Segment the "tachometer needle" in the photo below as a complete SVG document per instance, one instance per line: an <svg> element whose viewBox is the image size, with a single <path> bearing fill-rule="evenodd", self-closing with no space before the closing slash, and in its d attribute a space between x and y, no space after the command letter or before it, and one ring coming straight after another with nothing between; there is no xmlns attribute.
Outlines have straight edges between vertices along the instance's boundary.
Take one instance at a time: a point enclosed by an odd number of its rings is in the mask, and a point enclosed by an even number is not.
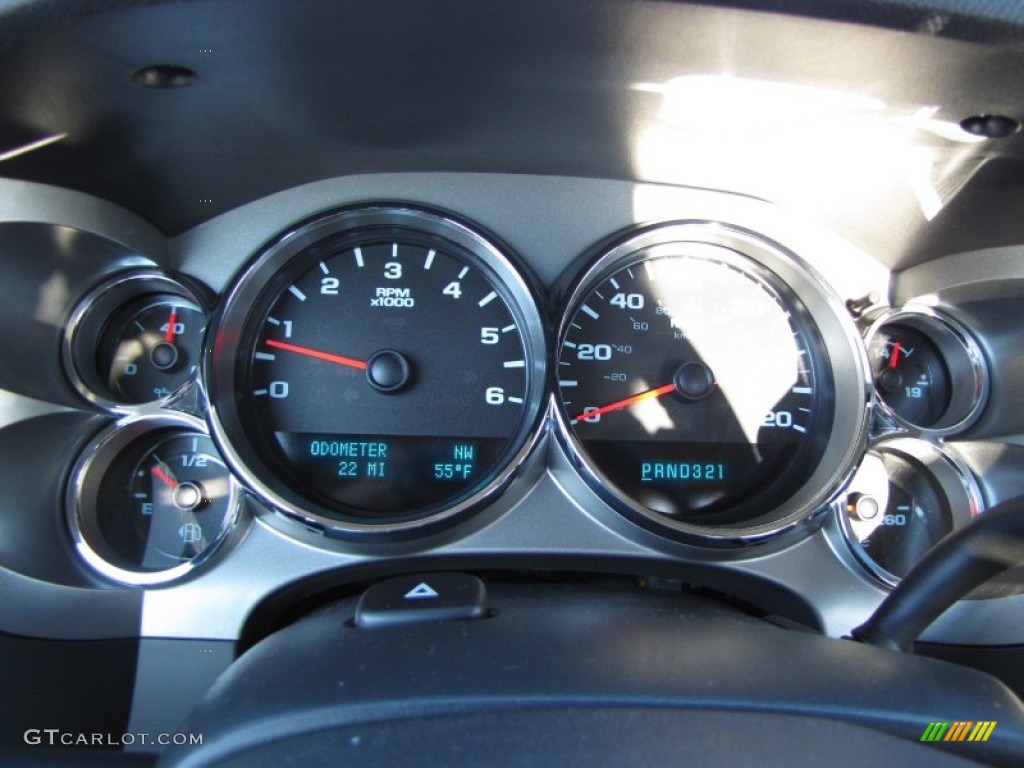
<svg viewBox="0 0 1024 768"><path fill-rule="evenodd" d="M154 465L151 469L151 473L158 478L171 489L177 488L177 482L167 473L158 466Z"/></svg>
<svg viewBox="0 0 1024 768"><path fill-rule="evenodd" d="M164 340L169 343L173 343L175 336L176 312L176 308L172 308L170 314Z"/></svg>
<svg viewBox="0 0 1024 768"><path fill-rule="evenodd" d="M633 404L644 400L661 396L676 390L675 384L672 383L653 389L632 396L595 409L589 410L579 415L571 421L576 423L608 412L625 408Z"/></svg>
<svg viewBox="0 0 1024 768"><path fill-rule="evenodd" d="M266 345L272 347L322 360L363 370L367 369L367 362L332 354L318 350L274 340L267 340Z"/></svg>
<svg viewBox="0 0 1024 768"><path fill-rule="evenodd" d="M897 367L901 350L901 342L896 342L892 349L888 364L889 368L893 369Z"/></svg>

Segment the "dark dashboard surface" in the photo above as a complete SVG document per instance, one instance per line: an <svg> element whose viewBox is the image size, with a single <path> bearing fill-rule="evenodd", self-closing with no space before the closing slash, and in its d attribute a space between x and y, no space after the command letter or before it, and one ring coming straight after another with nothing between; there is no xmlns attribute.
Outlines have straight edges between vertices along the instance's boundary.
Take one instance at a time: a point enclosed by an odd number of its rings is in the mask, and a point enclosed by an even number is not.
<svg viewBox="0 0 1024 768"><path fill-rule="evenodd" d="M275 647L331 654L328 624L358 616L357 596L387 577L415 578L405 600L433 600L439 572L477 573L487 585L489 609L473 615L569 658L578 628L599 626L592 652L653 648L667 626L685 616L709 666L724 663L713 647L730 633L747 666L707 684L730 685L773 654L792 663L802 642L753 626L766 619L832 645L815 663L846 663L840 639L864 621L932 544L1024 490L1022 327L1024 163L1022 12L1012 3L342 2L0 2L0 638L11 657L10 690L34 693L0 745L17 747L69 690L94 704L52 709L66 731L173 731L189 713L227 753L250 716L288 728L305 704L283 716L246 686L256 676L272 691ZM351 633L337 641L380 671L382 719L448 695L457 731L466 701L563 702L782 710L801 717L818 693L813 665L789 699L769 674L703 702L682 660L651 651L648 664L613 666L590 687L584 662L560 693L542 682L527 653L485 656L496 631L445 625L382 640L387 651L457 643L488 675L521 663L531 670L514 696L442 675L408 688ZM951 608L924 635L920 650L986 669L1019 692L1024 592L1014 570ZM824 717L886 731L905 739L928 705L910 696L887 710L870 684L832 700ZM59 649L74 647L74 666L116 665L109 693L66 671ZM697 602L677 615L661 598L680 594L737 612L735 624ZM940 690L938 672L914 661L892 674ZM637 626L617 643L605 629L633 611ZM253 705L234 720L217 707L236 694ZM989 681L967 677L956 685L980 703ZM860 662L883 678L889 662L865 654ZM657 693L658 666L683 687ZM651 674L649 694L624 682Z"/></svg>

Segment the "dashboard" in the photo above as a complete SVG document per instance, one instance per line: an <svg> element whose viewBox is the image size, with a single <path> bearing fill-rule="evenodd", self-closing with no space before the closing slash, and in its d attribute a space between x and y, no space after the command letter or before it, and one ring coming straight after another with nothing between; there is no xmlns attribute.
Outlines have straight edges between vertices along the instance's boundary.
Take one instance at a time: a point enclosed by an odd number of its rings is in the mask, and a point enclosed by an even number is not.
<svg viewBox="0 0 1024 768"><path fill-rule="evenodd" d="M402 642L444 648L438 618L485 625L544 613L553 604L603 639L602 610L624 620L621 655L653 653L666 594L712 639L739 638L731 674L777 696L786 682L765 679L769 651L811 653L806 635L842 645L936 543L1024 492L1020 298L1024 295L1024 234L1019 228L1020 86L1000 74L1020 63L1019 12L836 2L781 12L769 3L574 2L477 8L465 3L194 3L0 4L5 78L0 87L0 631L13 698L0 746L24 750L28 731L56 726L69 733L172 733L188 717L235 738L246 729L229 718L232 685L268 723L282 712L244 686L254 673L298 711L337 693L272 650L287 637L331 664L330 626L402 627ZM917 652L988 670L1016 713L1024 632L1024 583L1012 568L951 607L922 635ZM361 638L347 652L391 672L353 686L356 705L393 688L395 701L442 699L463 682L427 683ZM590 671L572 663L573 635L555 619L531 641L566 661L562 693L585 701ZM467 612L395 619L394 606L474 594L485 583ZM191 756L122 740L97 752L190 765ZM484 629L445 670L491 653L504 659L500 632ZM879 690L853 687L834 706L869 707ZM696 665L661 668L683 690L701 676ZM799 637L786 647L754 621L786 626ZM435 723L452 741L477 726L455 719ZM799 681L813 702L827 677L812 669ZM375 607L370 597L392 582L399 591ZM1008 762L1009 744L979 759ZM521 703L541 694L509 683Z"/></svg>

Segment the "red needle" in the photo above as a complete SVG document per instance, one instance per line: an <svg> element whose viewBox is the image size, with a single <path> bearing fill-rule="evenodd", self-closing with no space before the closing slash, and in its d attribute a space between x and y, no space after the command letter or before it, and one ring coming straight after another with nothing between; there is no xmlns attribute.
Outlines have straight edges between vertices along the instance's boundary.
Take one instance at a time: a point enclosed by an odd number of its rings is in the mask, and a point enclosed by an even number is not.
<svg viewBox="0 0 1024 768"><path fill-rule="evenodd" d="M667 394L675 390L675 384L668 384L663 386L635 395L599 408L587 411L581 414L571 421L574 423L609 412L627 407L637 402Z"/></svg>
<svg viewBox="0 0 1024 768"><path fill-rule="evenodd" d="M290 344L274 340L269 340L265 343L269 346L304 355L318 359L363 370L367 369L367 362L332 354L309 348Z"/></svg>
<svg viewBox="0 0 1024 768"><path fill-rule="evenodd" d="M888 367L893 369L897 367L899 359L901 348L901 342L896 342L892 350L888 363Z"/></svg>
<svg viewBox="0 0 1024 768"><path fill-rule="evenodd" d="M153 466L151 469L152 474L156 476L170 488L173 489L177 487L177 482L169 475L158 466Z"/></svg>
<svg viewBox="0 0 1024 768"><path fill-rule="evenodd" d="M164 340L169 343L173 343L175 336L175 332L174 330L176 322L176 308L172 308L168 322Z"/></svg>

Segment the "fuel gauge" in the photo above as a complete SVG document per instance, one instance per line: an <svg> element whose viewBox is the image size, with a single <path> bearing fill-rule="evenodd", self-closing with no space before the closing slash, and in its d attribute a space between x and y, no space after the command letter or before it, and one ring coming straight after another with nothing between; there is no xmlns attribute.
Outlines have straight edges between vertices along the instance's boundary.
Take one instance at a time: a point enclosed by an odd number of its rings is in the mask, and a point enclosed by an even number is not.
<svg viewBox="0 0 1024 768"><path fill-rule="evenodd" d="M232 529L236 513L236 484L208 435L184 416L152 420L127 420L102 433L85 451L74 472L69 494L68 515L75 546L86 563L104 576L126 584L155 584L178 578L209 557Z"/></svg>

